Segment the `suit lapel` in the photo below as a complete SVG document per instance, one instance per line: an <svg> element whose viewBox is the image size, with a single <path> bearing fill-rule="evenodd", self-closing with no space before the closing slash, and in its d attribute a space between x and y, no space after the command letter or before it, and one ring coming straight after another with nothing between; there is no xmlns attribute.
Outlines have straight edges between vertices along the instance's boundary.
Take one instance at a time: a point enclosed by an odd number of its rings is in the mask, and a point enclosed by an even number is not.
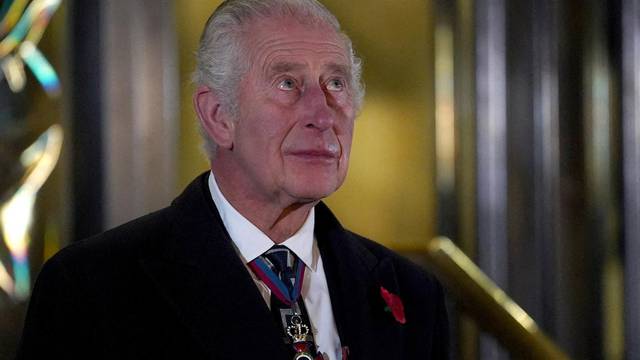
<svg viewBox="0 0 640 360"><path fill-rule="evenodd" d="M210 356L231 358L240 353L244 356L273 359L287 359L287 350L278 335L279 330L251 277L236 252L209 195L206 173L191 183L183 194L176 199L170 208L168 217L173 229L166 237L163 256L140 258L141 266L180 319ZM324 204L320 203L316 208L316 235L325 270L335 319L342 345L348 346L352 359L375 358L396 359L401 345L402 328L385 309L379 292L380 285L397 294L395 275L390 259L379 259L342 227Z"/></svg>
<svg viewBox="0 0 640 360"><path fill-rule="evenodd" d="M268 354L268 358L285 358L286 350L278 335L279 331L268 308L248 272L236 252L209 195L205 176L201 176L192 183L172 205L169 216L172 223L172 234L168 234L165 251L162 257L141 259L141 265L182 321L206 351L211 355L234 357L234 351L257 356ZM261 336L248 336L257 333Z"/></svg>
<svg viewBox="0 0 640 360"><path fill-rule="evenodd" d="M316 208L316 235L320 252L322 257L335 319L342 345L349 347L351 358L360 359L375 358L396 359L401 345L402 325L396 323L391 314L384 311L385 304L380 295L380 286L384 286L389 291L397 293L397 285L393 265L390 259L379 259L362 244L354 239L352 234L342 228L337 220L324 204L320 203Z"/></svg>

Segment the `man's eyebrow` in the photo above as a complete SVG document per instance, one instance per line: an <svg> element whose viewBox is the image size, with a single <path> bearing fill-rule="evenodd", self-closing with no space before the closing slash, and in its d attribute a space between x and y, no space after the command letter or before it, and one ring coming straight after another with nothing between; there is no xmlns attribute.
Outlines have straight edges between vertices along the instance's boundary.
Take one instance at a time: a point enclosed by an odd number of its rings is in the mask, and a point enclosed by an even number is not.
<svg viewBox="0 0 640 360"><path fill-rule="evenodd" d="M279 63L272 64L268 69L268 73L271 74L278 74L290 72L294 71L299 70L305 67L306 66L300 63L284 62L277 62Z"/></svg>
<svg viewBox="0 0 640 360"><path fill-rule="evenodd" d="M336 73L342 76L349 77L350 77L351 73L349 70L349 67L343 64L335 63L329 63L324 67L328 70L333 73Z"/></svg>

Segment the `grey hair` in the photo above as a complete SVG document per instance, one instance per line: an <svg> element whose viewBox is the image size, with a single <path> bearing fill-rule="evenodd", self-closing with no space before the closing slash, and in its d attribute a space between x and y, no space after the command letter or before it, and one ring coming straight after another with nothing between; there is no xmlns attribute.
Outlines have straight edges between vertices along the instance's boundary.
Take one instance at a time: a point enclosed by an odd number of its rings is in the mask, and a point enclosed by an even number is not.
<svg viewBox="0 0 640 360"><path fill-rule="evenodd" d="M301 18L306 22L325 24L331 27L342 36L350 56L352 85L355 107L359 112L364 96L364 87L361 80L362 64L360 59L356 55L351 41L347 35L343 33L337 19L326 7L316 0L225 0L213 13L208 20L200 40L200 44L196 54L197 63L193 78L194 84L206 86L215 91L220 98L221 106L235 116L239 113L237 99L238 85L249 68L250 64L243 47L242 39L244 27L255 19L263 19L281 16ZM203 140L203 149L209 160L213 160L217 146L204 129L200 121L198 121L200 134Z"/></svg>

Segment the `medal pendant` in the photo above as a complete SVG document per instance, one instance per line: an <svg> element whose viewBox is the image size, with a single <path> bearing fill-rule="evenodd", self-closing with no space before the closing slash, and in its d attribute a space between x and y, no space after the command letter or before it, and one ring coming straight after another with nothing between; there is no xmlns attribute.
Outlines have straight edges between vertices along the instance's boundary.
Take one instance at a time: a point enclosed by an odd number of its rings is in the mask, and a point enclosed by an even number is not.
<svg viewBox="0 0 640 360"><path fill-rule="evenodd" d="M293 360L314 360L309 350L310 346L309 342L305 341L300 341L302 342L296 342L292 345L296 351L296 355L295 353Z"/></svg>
<svg viewBox="0 0 640 360"><path fill-rule="evenodd" d="M307 341L307 336L309 332L309 327L303 323L301 317L298 315L294 315L291 320L291 325L287 326L286 332L292 339L294 344L303 342Z"/></svg>
<svg viewBox="0 0 640 360"><path fill-rule="evenodd" d="M303 323L299 315L294 315L291 320L291 325L288 326L286 332L291 338L293 342L293 346L296 352L292 360L314 360L313 357L309 351L310 345L308 339L309 327Z"/></svg>
<svg viewBox="0 0 640 360"><path fill-rule="evenodd" d="M296 360L314 360L310 353L304 352L300 352L302 353L297 353L295 354L293 359Z"/></svg>

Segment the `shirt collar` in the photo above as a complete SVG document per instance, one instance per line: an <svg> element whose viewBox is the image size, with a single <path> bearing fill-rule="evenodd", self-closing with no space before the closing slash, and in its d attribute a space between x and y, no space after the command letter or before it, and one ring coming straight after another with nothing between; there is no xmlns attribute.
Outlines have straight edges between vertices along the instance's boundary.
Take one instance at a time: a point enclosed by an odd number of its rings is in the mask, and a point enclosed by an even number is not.
<svg viewBox="0 0 640 360"><path fill-rule="evenodd" d="M264 253L272 247L274 243L271 239L234 208L223 195L218 186L213 172L210 172L208 183L210 192L213 200L219 212L224 225L241 256L244 262L248 263ZM287 247L299 257L311 270L315 272L319 253L314 235L315 213L314 208L312 208L305 222L297 232L280 244Z"/></svg>

